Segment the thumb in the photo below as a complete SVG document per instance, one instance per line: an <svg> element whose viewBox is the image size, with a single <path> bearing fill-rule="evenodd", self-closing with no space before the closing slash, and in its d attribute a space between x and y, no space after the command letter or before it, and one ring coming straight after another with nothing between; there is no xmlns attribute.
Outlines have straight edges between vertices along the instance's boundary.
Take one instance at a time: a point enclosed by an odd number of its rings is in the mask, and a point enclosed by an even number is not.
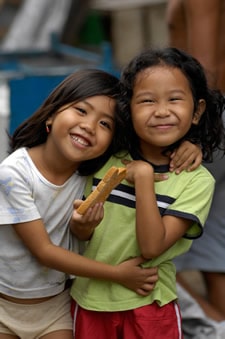
<svg viewBox="0 0 225 339"><path fill-rule="evenodd" d="M76 199L74 202L74 204L73 204L75 209L76 209L80 206L83 201L83 200Z"/></svg>
<svg viewBox="0 0 225 339"><path fill-rule="evenodd" d="M131 164L131 161L127 159L124 159L120 161L125 165L129 164L130 162Z"/></svg>
<svg viewBox="0 0 225 339"><path fill-rule="evenodd" d="M146 263L146 259L145 259L141 256L137 257L133 258L128 260L133 263L134 266L139 266L139 265L144 263L145 261Z"/></svg>

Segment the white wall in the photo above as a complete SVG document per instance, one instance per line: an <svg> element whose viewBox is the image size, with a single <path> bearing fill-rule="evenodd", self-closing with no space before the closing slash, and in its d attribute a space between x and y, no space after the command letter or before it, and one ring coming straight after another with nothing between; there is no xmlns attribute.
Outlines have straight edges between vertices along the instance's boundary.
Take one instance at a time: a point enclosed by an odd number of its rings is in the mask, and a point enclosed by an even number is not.
<svg viewBox="0 0 225 339"><path fill-rule="evenodd" d="M0 161L4 159L7 155L8 145L8 139L7 135L6 130L8 130L9 124L9 89L6 82L1 80L0 81Z"/></svg>

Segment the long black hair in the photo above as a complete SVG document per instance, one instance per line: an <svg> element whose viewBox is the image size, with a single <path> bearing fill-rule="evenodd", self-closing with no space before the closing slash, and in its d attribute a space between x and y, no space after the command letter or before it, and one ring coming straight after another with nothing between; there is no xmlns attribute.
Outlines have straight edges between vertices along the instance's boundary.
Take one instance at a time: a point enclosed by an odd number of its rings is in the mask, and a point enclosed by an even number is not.
<svg viewBox="0 0 225 339"><path fill-rule="evenodd" d="M174 48L163 48L161 49L149 49L142 52L135 57L131 61L124 69L121 76L121 81L124 88L121 104L121 108L124 114L127 128L127 144L129 151L138 151L139 144L137 136L133 128L131 119L130 102L133 95L133 88L137 75L145 69L161 65L167 66L179 69L188 80L192 93L194 105L194 111L196 110L199 100L204 99L206 103L205 111L197 125L192 125L187 134L177 143L169 147L167 151L171 151L179 145L182 140L188 140L193 143L198 144L202 147L203 157L204 161L212 161L213 151L219 148L225 151L225 143L224 128L222 118L222 112L224 111L225 103L224 97L219 90L211 90L208 86L206 77L203 66L193 57L184 51Z"/></svg>
<svg viewBox="0 0 225 339"><path fill-rule="evenodd" d="M30 148L42 144L46 142L48 134L46 130L46 123L47 119L57 112L65 105L72 105L89 97L100 95L104 95L113 98L117 101L121 94L120 83L118 78L102 70L96 69L82 69L70 75L61 82L50 94L34 114L27 119L18 127L10 138L11 152L21 147L26 147ZM116 103L115 114L115 130L113 139L108 149L104 154L97 158L83 162L79 168L80 175L88 175L96 171L107 161L111 154L116 153L120 148L120 142L124 129L124 124L117 105Z"/></svg>

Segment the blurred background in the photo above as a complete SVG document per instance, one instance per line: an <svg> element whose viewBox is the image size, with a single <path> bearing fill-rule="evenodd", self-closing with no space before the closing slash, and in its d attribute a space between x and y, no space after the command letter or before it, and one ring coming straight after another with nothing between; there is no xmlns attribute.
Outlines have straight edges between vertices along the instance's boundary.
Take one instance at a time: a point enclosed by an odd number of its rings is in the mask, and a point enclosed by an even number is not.
<svg viewBox="0 0 225 339"><path fill-rule="evenodd" d="M81 68L94 67L113 73L119 77L122 68L132 57L146 47L154 47L175 46L188 51L199 60L207 71L207 75L210 86L219 88L225 94L225 0L116 0L0 0L0 161L7 157L8 141L7 133L11 134L20 123L35 111L55 86L71 73ZM196 292L194 297L204 310L211 321L211 317L216 320L214 306L222 305L223 334L225 327L224 275L219 274L220 286L214 278L218 298L213 294L213 303L204 308L201 303L202 297L206 300L210 294L207 290L208 286L198 271L186 271L184 275L185 280ZM186 306L190 304L190 312L186 317L188 326L191 330L191 336L184 337L194 339L206 338L206 336L193 336L194 327L189 321L195 313L192 308L193 302L187 301L183 310L185 319ZM221 229L224 228L224 209L216 210L212 209L212 220L216 216L216 222L221 219ZM211 322L205 325L200 317L200 326L204 331L211 326ZM225 164L215 164L215 173L211 170L212 174L216 176L217 167L223 169ZM220 183L225 182L221 173L221 180L218 185L224 193L224 186ZM225 334L217 336L214 332L211 338L225 338ZM224 244L222 243L221 257L224 263ZM223 196L219 195L218 199L223 201ZM195 325L197 332L199 327ZM207 249L211 246L206 244Z"/></svg>
<svg viewBox="0 0 225 339"><path fill-rule="evenodd" d="M157 47L167 45L168 39L166 20L166 0L56 0L0 0L0 161L7 155L7 132L12 133L21 121L33 113L54 87L67 75L79 68L88 67L95 67L103 69L119 76L122 67L138 52L145 47L153 46Z"/></svg>

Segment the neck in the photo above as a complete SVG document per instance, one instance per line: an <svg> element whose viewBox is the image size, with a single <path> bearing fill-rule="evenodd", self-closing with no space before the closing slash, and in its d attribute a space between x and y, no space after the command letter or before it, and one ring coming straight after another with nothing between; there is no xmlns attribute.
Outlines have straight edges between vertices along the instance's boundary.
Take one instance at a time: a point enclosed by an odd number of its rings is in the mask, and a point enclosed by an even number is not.
<svg viewBox="0 0 225 339"><path fill-rule="evenodd" d="M34 147L28 150L28 152L33 162L39 171L47 180L56 185L61 185L65 183L76 171L80 164L72 164L70 163L66 164L64 160L64 162L60 161L57 157L53 156L53 158L51 154L45 152L45 150L44 145L39 145L41 146Z"/></svg>
<svg viewBox="0 0 225 339"><path fill-rule="evenodd" d="M135 150L137 151L131 152L132 157L138 159L143 160L151 164L152 165L158 165L156 166L164 165L168 165L170 162L169 154L167 153L163 154L163 152L161 152L157 154L142 154L139 150Z"/></svg>

